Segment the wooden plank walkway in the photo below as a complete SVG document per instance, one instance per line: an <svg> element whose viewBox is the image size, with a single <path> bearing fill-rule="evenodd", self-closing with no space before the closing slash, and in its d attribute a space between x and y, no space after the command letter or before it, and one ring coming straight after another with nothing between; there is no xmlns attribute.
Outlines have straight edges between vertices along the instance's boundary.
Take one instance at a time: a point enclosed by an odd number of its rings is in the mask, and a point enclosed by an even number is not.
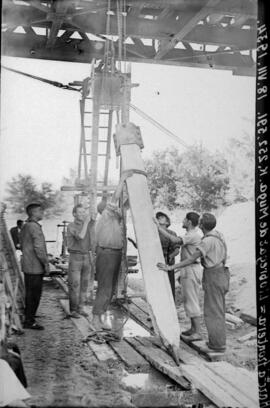
<svg viewBox="0 0 270 408"><path fill-rule="evenodd" d="M205 341L190 341L188 336L181 335L180 337L182 341L186 343L188 345L195 350L209 361L219 361L225 358L224 357L225 352L223 353L212 351L208 351L207 348Z"/></svg>
<svg viewBox="0 0 270 408"><path fill-rule="evenodd" d="M200 391L215 404L220 407L245 408L258 408L258 383L256 373L252 373L240 367L235 367L226 362L206 362L197 355L190 354L190 348L183 344L180 349L179 358L182 363L178 368L173 360L167 365L165 360L169 361L169 356L164 359L161 364L158 357L163 348L161 341L156 337L146 337L148 338L135 337L137 338L128 340L134 347L146 357L148 354L148 358L155 367L180 384L179 377L182 382L182 377L185 377ZM154 346L160 348L154 351Z"/></svg>
<svg viewBox="0 0 270 408"><path fill-rule="evenodd" d="M150 368L150 365L146 359L139 353L138 353L125 339L118 342L116 342L110 341L109 343L115 352L125 364L128 369L129 372L134 371L138 372L139 371L148 372Z"/></svg>

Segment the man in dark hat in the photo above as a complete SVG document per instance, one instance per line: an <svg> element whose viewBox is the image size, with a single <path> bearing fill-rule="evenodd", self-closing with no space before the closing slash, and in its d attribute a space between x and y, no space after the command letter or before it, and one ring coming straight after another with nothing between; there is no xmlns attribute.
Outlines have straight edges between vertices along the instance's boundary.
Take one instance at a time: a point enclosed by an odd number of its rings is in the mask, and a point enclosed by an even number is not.
<svg viewBox="0 0 270 408"><path fill-rule="evenodd" d="M175 258L179 253L179 249L180 245L178 243L174 243L167 237L162 233L162 230L159 230L159 234L163 253L165 261L167 265L173 265L175 262ZM176 233L168 228L171 224L170 219L167 214L160 211L156 213L156 218L160 227L166 231L168 235L169 234L176 237L177 235ZM175 276L174 271L169 271L168 275L174 299L175 299Z"/></svg>
<svg viewBox="0 0 270 408"><path fill-rule="evenodd" d="M35 317L41 298L43 277L45 273L49 275L49 264L46 247L45 238L39 221L43 219L43 215L44 211L40 203L36 202L32 202L26 206L26 212L29 217L23 227L21 233L22 265L22 271L24 272L25 282L25 316L24 327L30 329L43 330L44 327L35 322Z"/></svg>
<svg viewBox="0 0 270 408"><path fill-rule="evenodd" d="M24 222L23 220L17 220L16 226L11 228L10 231L11 236L16 250L20 250L21 249L20 238L21 229L22 229Z"/></svg>

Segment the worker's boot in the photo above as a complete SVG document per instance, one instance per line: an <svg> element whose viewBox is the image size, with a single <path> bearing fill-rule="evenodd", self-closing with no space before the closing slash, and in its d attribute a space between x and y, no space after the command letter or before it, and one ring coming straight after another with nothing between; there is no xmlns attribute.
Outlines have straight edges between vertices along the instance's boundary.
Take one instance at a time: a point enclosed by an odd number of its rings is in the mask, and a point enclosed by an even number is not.
<svg viewBox="0 0 270 408"><path fill-rule="evenodd" d="M191 328L188 330L181 332L181 335L188 336L189 336L195 333L195 330L193 318L191 318Z"/></svg>

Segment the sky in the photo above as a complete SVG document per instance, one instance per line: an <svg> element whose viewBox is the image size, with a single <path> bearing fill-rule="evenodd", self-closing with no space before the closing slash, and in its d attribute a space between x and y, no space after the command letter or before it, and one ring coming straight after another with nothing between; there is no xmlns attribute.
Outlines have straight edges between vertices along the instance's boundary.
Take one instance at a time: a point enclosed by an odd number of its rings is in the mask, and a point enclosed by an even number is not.
<svg viewBox="0 0 270 408"><path fill-rule="evenodd" d="M229 138L241 135L243 131L254 132L255 102L255 78L240 76L234 76L228 71L147 64L132 63L132 82L139 83L139 87L133 87L131 103L138 107L182 139L189 145L200 142L212 152L218 150L222 152L226 148ZM0 195L5 195L6 182L20 174L31 174L38 182L49 181L58 189L62 183L62 178L69 175L69 168L77 168L80 134L79 93L60 89L46 84L2 69L1 76L1 125L0 148ZM2 65L66 84L75 80L82 80L90 74L90 64L85 64L6 57L2 57ZM144 143L143 158L149 158L155 150L173 147L182 152L186 149L132 111L129 120L140 127ZM110 168L111 178L116 178L119 171L116 166L114 148L112 144L112 159Z"/></svg>

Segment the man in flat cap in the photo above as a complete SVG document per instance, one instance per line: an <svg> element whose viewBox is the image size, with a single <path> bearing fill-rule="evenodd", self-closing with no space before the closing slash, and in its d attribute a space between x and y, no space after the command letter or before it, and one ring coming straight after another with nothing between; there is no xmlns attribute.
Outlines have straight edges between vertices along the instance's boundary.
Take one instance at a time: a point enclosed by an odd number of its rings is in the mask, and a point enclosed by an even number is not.
<svg viewBox="0 0 270 408"><path fill-rule="evenodd" d="M24 272L25 284L25 316L24 327L29 329L42 330L45 328L35 321L35 317L41 298L43 277L45 273L49 275L49 264L46 247L45 238L39 221L43 219L43 215L44 211L40 203L36 202L32 202L26 206L26 211L28 218L22 229L21 234L22 264L22 271Z"/></svg>

